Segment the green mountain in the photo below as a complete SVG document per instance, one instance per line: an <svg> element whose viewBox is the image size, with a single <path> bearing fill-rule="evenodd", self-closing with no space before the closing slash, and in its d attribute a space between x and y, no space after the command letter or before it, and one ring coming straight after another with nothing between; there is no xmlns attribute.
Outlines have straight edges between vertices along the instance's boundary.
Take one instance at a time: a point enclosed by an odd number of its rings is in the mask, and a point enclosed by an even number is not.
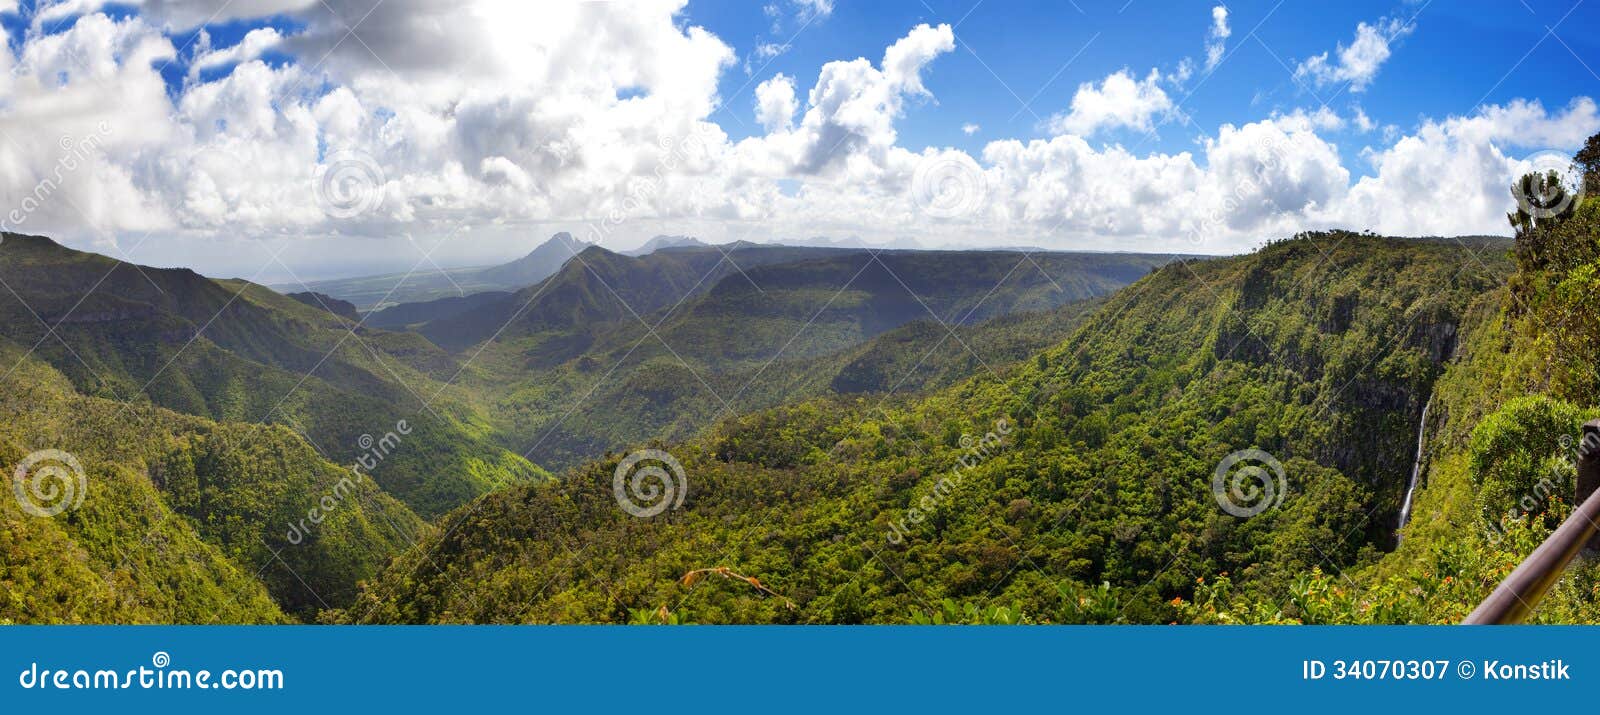
<svg viewBox="0 0 1600 715"><path fill-rule="evenodd" d="M1003 363L1023 357L1015 348L1037 349L1066 334L1060 322L993 327L980 333L992 359L973 358L969 340L945 327L972 328L1001 316L1049 311L1114 291L1171 258L1165 256L1057 253L1029 257L1013 252L873 252L743 245L728 248L671 248L638 259L591 247L546 281L511 296L500 304L420 326L419 333L472 359L475 368L461 383L479 394L491 395L497 430L515 451L556 469L650 438L685 439L725 417L833 392L891 391L919 386L925 377L895 385L919 359L967 375L996 359ZM897 361L906 367L892 379L872 372ZM927 321L910 335L884 336L915 321ZM1011 332L1033 336L1019 343L998 336ZM883 335L875 350L862 347Z"/></svg>
<svg viewBox="0 0 1600 715"><path fill-rule="evenodd" d="M371 482L321 458L303 439L285 427L215 422L144 404L131 404L79 394L61 372L9 345L0 347L0 358L12 368L0 400L0 460L8 466L32 464L31 476L16 485L26 497L0 499L0 620L27 623L275 623L351 602L358 584L429 528L422 520Z"/></svg>
<svg viewBox="0 0 1600 715"><path fill-rule="evenodd" d="M41 487L0 502L0 622L661 623L1385 623L1458 621L1571 511L1576 426L1600 413L1600 199L1588 198L1568 216L1511 216L1517 238L1397 239L1344 232L1307 233L1231 258L1050 253L891 251L775 246L675 246L632 257L589 246L543 280L512 292L407 305L359 318L318 290L286 297L252 284L129 265L22 235L0 242L0 366L0 462L85 497L50 517L37 512L62 493ZM1579 562L1536 613L1541 622L1600 622L1595 563Z"/></svg>
<svg viewBox="0 0 1600 715"><path fill-rule="evenodd" d="M485 269L476 275L477 279L487 283L516 288L535 284L556 273L561 267L589 245L572 237L569 233L562 232L556 234L525 256L509 263Z"/></svg>
<svg viewBox="0 0 1600 715"><path fill-rule="evenodd" d="M359 313L353 304L322 294L308 291L302 292L286 293L287 296L306 305L326 310L353 322L361 321Z"/></svg>
<svg viewBox="0 0 1600 715"><path fill-rule="evenodd" d="M1520 211L1510 216L1516 232L1515 273L1472 299L1463 322L1459 348L1430 393L1429 419L1422 425L1421 472L1410 517L1398 548L1367 565L1342 574L1316 573L1292 584L1296 618L1316 623L1458 623L1572 512L1579 425L1600 415L1600 251L1600 199L1590 195L1570 214L1538 219ZM1578 559L1534 612L1535 623L1600 623L1600 595L1593 589L1600 570L1593 559ZM1268 620L1258 604L1224 594L1212 594L1193 620ZM1391 514L1373 517L1391 528L1397 523ZM1487 253L1478 254L1491 267L1498 263ZM1462 270L1482 269L1475 260Z"/></svg>
<svg viewBox="0 0 1600 715"><path fill-rule="evenodd" d="M0 303L1 341L58 369L83 394L125 402L146 403L218 421L280 424L296 430L332 460L347 464L366 452L363 442L393 430L399 420L407 420L412 430L404 445L372 472L384 489L424 516L435 516L505 482L545 478L544 471L492 441L487 419L469 398L445 386L462 368L460 361L415 334L368 330L327 308L314 307L246 281L209 279L187 270L153 269L67 249L45 238L7 235L0 251L0 278L10 289Z"/></svg>
<svg viewBox="0 0 1600 715"><path fill-rule="evenodd" d="M633 256L645 256L662 249L677 248L705 247L709 245L695 238L688 236L676 236L660 235L654 237L635 250L622 252L626 255Z"/></svg>
<svg viewBox="0 0 1600 715"><path fill-rule="evenodd" d="M501 397L546 375L495 363L502 354L557 333L593 336L607 350L620 345L633 314L621 296L594 301L603 274L625 283L659 281L667 288L628 288L621 294L665 317L665 301L701 311L672 322L675 338L692 335L703 323L746 323L751 329L726 333L720 351L699 343L691 353L707 371L756 361L718 357L770 317L783 329L796 326L800 302L774 302L742 315L736 306L748 297L701 283L742 271L712 249L675 248L642 260L599 251L556 279L517 331L544 331L482 346L451 355L415 333L372 329L338 299L311 290L283 296L247 282L211 280L188 271L142 267L64 248L45 238L7 235L0 251L0 279L7 287L0 355L11 369L0 402L9 418L0 440L7 464L20 464L43 450L64 450L86 469L85 505L45 520L7 504L4 579L11 599L0 619L22 622L270 622L314 619L319 611L349 607L359 588L392 557L431 530L426 520L498 486L545 479L545 472L505 448L517 445L516 417L496 412ZM907 392L957 379L976 367L971 358L951 354L952 334L936 322L916 321L868 338L902 321L867 312L886 305L868 290L857 308L813 319L819 325L843 321L860 324L832 339L840 349L775 364L771 377L808 377L804 394L824 394L840 370L839 392ZM1087 309L1081 302L1029 313L1092 292L1106 292L1155 263L1156 257L1108 262L1080 293L1042 296L1039 276L1001 290L994 305L968 313L985 317L1018 309L1004 319L956 326L961 341L982 342L989 360L1007 364L1052 341ZM743 257L753 271L770 261L823 261L806 269L817 281L830 277L827 260L844 252L777 248ZM938 278L921 272L963 260L955 253L940 262L899 266L914 285ZM886 366L907 360L916 347L920 373L888 385ZM804 281L779 287L773 289L787 300L822 290ZM580 354L552 368L577 370L608 353ZM648 372L625 384L644 388L629 399L655 400ZM480 314L479 307L434 310L432 321ZM647 419L628 424L632 436L653 434L665 424ZM708 413L675 423L690 433L712 420ZM761 385L769 401L782 401L787 384ZM575 448L573 462L591 454Z"/></svg>
<svg viewBox="0 0 1600 715"><path fill-rule="evenodd" d="M627 514L613 491L617 456L569 469L556 484L503 489L441 519L441 528L393 565L341 619L353 622L510 622L654 620L724 622L899 622L959 619L1076 622L1200 621L1222 596L1265 610L1256 620L1304 616L1292 597L1313 572L1357 572L1395 545L1391 532L1404 491L1422 402L1450 363L1473 305L1511 273L1503 244L1389 239L1325 232L1278 242L1246 257L1170 264L1110 297L1066 339L1002 371L987 371L923 397L828 397L726 420L708 434L666 447L683 466L687 490L682 507L645 520ZM1259 475L1281 470L1264 511L1247 520L1222 511L1210 483L1229 455L1252 449ZM952 295L940 316L960 314L966 305Z"/></svg>

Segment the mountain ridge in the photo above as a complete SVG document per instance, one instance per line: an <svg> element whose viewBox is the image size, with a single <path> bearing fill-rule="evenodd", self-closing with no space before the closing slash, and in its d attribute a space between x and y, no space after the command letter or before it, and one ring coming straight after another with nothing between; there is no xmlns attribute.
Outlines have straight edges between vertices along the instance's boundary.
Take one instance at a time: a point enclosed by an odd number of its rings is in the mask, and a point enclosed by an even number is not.
<svg viewBox="0 0 1600 715"><path fill-rule="evenodd" d="M700 437L649 446L670 451L691 481L686 504L668 517L642 521L619 510L611 486L617 455L567 469L558 485L505 489L443 520L457 527L402 556L359 601L360 622L430 622L441 616L475 622L655 622L664 608L675 622L760 623L898 622L943 616L928 607L947 599L981 613L1007 612L1055 623L1158 622L1195 618L1219 572L1236 594L1272 604L1292 592L1293 577L1320 568L1357 570L1393 544L1381 517L1397 509L1412 454L1417 401L1444 370L1435 325L1460 325L1467 306L1499 277L1461 271L1465 248L1334 233L1278 242L1246 257L1169 264L1108 299L1059 342L997 374L985 369L925 396L889 401L836 395L728 418ZM1245 521L1221 512L1208 485L1219 459L1251 447L1280 457L1288 482L1284 504ZM796 605L738 588L692 587L679 580L685 572L719 565L754 577ZM616 586L603 592L574 577L576 564L558 545L577 537L585 544L584 566ZM965 450L987 431L1003 445L974 458ZM550 586L536 601L504 598L541 582ZM960 480L953 494L943 495L940 479ZM1033 544L1029 566L1015 544ZM1504 272L1506 263L1490 255L1480 259ZM1344 450L1357 433L1366 450ZM1340 297L1360 289L1353 307ZM472 576L497 573L493 583Z"/></svg>

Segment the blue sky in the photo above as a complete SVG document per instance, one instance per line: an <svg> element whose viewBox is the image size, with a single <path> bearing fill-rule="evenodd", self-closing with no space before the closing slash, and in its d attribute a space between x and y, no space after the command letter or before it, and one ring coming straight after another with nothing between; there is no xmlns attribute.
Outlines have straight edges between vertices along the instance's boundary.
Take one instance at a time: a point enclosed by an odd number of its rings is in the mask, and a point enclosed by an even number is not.
<svg viewBox="0 0 1600 715"><path fill-rule="evenodd" d="M1600 45L1583 29L1600 27L1600 4L1575 0L1438 0L1434 2L1279 2L1275 0L1234 0L1226 2L1234 35L1227 42L1227 60L1183 101L1183 109L1207 132L1224 123L1243 124L1273 112L1327 105L1342 113L1358 106L1376 122L1409 131L1423 118L1467 114L1482 102L1497 104L1521 97L1538 97L1548 106L1563 106L1574 97L1600 95ZM1172 72L1183 58L1201 56L1213 2L1108 2L929 0L922 2L838 2L830 16L805 24L789 15L776 33L761 3L715 0L690 3L688 17L730 40L743 56L762 43L788 44L790 49L750 76L737 67L720 82L726 97L748 83L743 96L732 97L724 111L743 121L720 121L736 137L760 131L748 118L752 82L782 71L809 87L827 60L874 55L916 23L957 23L958 50L941 58L925 84L937 99L910 111L900 126L907 147L954 146L977 152L994 137L1041 137L1040 120L1068 106L1078 85L1126 68L1140 74L1153 68ZM1397 41L1380 79L1362 93L1306 87L1289 71L1301 61L1349 42L1358 23L1385 17L1415 18L1416 31ZM1193 150L1199 131L1177 124L1161 126L1154 135L1123 128L1106 139L1171 152ZM1358 137L1339 146L1353 166L1364 143ZM960 129L977 123L983 130L968 137Z"/></svg>
<svg viewBox="0 0 1600 715"><path fill-rule="evenodd" d="M283 279L491 263L522 254L557 230L623 250L661 234L691 234L712 241L858 237L869 243L933 248L1030 245L1056 249L1238 252L1301 230L1340 227L1399 235L1504 233L1512 177L1558 164L1600 127L1600 49L1589 30L1600 25L1600 3L1572 0L1396 0L1385 2L989 0L640 0L624 3L392 0L154 0L0 0L9 51L0 61L0 116L9 140L0 144L0 215L9 230L47 233L75 245L160 265L192 265L210 273Z"/></svg>

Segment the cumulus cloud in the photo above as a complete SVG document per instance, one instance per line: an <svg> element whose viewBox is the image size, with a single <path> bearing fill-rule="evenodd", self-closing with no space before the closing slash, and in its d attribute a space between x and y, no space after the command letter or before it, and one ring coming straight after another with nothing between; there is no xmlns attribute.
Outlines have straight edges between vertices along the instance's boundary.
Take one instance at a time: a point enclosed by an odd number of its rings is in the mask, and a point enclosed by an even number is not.
<svg viewBox="0 0 1600 715"><path fill-rule="evenodd" d="M276 47L282 42L283 38L275 28L266 27L251 30L236 44L226 48L212 49L210 34L203 29L199 34L195 56L190 65L190 78L196 78L203 71L220 68L261 57L263 53Z"/></svg>
<svg viewBox="0 0 1600 715"><path fill-rule="evenodd" d="M902 115L907 99L929 96L921 78L924 70L935 58L954 49L954 35L948 24L935 27L924 24L915 28L886 49L878 68L865 58L826 63L808 96L807 107L799 126L792 132L765 140L763 149L775 153L780 161L802 174L819 174L837 170L859 154L875 155L879 162L898 139L893 121Z"/></svg>
<svg viewBox="0 0 1600 715"><path fill-rule="evenodd" d="M896 129L907 113L936 102L932 70L955 43L950 26L918 25L884 48L881 56L827 62L808 90L787 74L767 78L734 108L717 83L736 61L727 43L684 20L682 0L541 5L536 24L523 4L486 1L441 8L422 0L333 0L294 11L304 30L289 36L257 30L227 49L201 42L174 97L158 70L178 54L165 30L205 4L145 3L160 14L115 19L92 12L58 33L31 35L12 52L0 52L0 122L16 141L0 143L0 212L27 207L6 228L95 240L154 231L161 238L446 234L461 226L555 226L604 241L613 231L697 233L712 240L736 233L860 235L881 241L909 235L922 242L1226 252L1308 228L1339 226L1407 234L1502 232L1511 179L1538 148L1575 148L1600 128L1600 110L1587 98L1553 110L1526 100L1486 106L1467 116L1428 120L1363 153L1363 166L1346 166L1330 133L1377 126L1358 106L1346 117L1326 108L1278 112L1258 120L1200 129L1192 152L1143 152L1089 141L1109 129L1151 130L1174 112L1156 70L1140 78L1126 70L1082 85L1043 139L996 139L972 155L951 147L905 148ZM334 218L319 203L314 179L338 156L370 161L379 200L358 218ZM752 111L763 131L733 142L715 121L720 111ZM927 208L926 178L932 174L968 192ZM337 45L338 17L371 10L356 40ZM268 48L311 61L271 66L257 59ZM196 76L195 64L232 70Z"/></svg>
<svg viewBox="0 0 1600 715"><path fill-rule="evenodd" d="M148 150L160 148L182 138L173 131L163 82L151 67L173 57L174 49L165 38L137 19L114 21L101 14L79 20L69 31L33 37L14 59L9 52L0 52L0 119L8 140L0 145L0 205L6 230L25 231L61 226L87 228L95 232L149 229L167 223L167 208L140 186L139 165Z"/></svg>
<svg viewBox="0 0 1600 715"><path fill-rule="evenodd" d="M757 120L768 132L785 131L791 127L798 103L793 79L780 73L758 85L755 91Z"/></svg>
<svg viewBox="0 0 1600 715"><path fill-rule="evenodd" d="M1392 146L1367 153L1375 174L1357 180L1340 210L1340 218L1350 224L1390 233L1445 235L1503 231L1510 182L1531 168L1521 157L1546 147L1579 147L1585 138L1600 131L1600 115L1593 99L1581 98L1559 111L1550 112L1539 103L1519 100L1500 106L1488 106L1472 116L1425 122L1415 133L1399 138Z"/></svg>
<svg viewBox="0 0 1600 715"><path fill-rule="evenodd" d="M1381 67L1392 55L1391 44L1414 31L1415 26L1395 17L1380 21L1375 25L1359 23L1353 41L1348 45L1340 44L1336 50L1337 59L1331 59L1328 52L1311 57L1296 67L1295 76L1302 79L1308 78L1319 85L1348 83L1351 92L1362 92L1371 84Z"/></svg>
<svg viewBox="0 0 1600 715"><path fill-rule="evenodd" d="M1107 129L1130 128L1146 132L1153 131L1155 122L1173 111L1173 102L1160 86L1161 74L1154 69L1142 80L1135 79L1127 70L1123 69L1107 77L1097 85L1091 82L1081 84L1075 93L1068 112L1053 116L1048 122L1049 129L1056 134L1074 134L1088 136Z"/></svg>
<svg viewBox="0 0 1600 715"><path fill-rule="evenodd" d="M966 135L971 136L976 134L981 130L981 126L975 123L968 123L961 126L961 131Z"/></svg>
<svg viewBox="0 0 1600 715"><path fill-rule="evenodd" d="M306 32L286 39L269 29L254 31L234 47L216 50L203 41L193 63L199 68L239 65L220 79L190 86L170 101L156 69L176 52L154 22L195 10L174 2L162 6L162 17L113 21L102 14L86 15L65 32L29 38L20 59L27 72L10 72L0 100L5 122L51 136L24 145L42 147L32 156L0 156L18 170L4 182L8 205L33 188L27 177L50 170L56 134L108 123L112 133L99 160L56 193L58 199L32 217L34 225L86 227L93 234L151 228L255 234L294 232L393 233L395 226L421 220L491 221L615 210L634 188L618 178L643 173L672 155L665 139L715 131L704 120L717 105L716 77L733 60L730 48L702 29L674 25L682 1L638 2L622 8L586 3L540 5L540 22L528 22L524 5L493 2L446 8L414 0L334 0L303 12ZM359 221L335 221L318 209L312 182L327 155L348 149L371 157L386 178L382 205ZM294 65L273 69L251 58L271 46L328 60L313 71ZM339 44L340 18L371 11L354 40ZM695 170L691 162L680 161L677 170Z"/></svg>

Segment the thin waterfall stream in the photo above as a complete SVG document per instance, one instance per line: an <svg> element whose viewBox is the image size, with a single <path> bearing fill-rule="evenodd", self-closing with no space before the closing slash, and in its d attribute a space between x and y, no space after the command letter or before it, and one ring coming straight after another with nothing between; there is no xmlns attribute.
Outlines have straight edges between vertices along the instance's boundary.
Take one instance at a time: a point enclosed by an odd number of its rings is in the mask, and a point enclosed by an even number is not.
<svg viewBox="0 0 1600 715"><path fill-rule="evenodd" d="M1429 412L1431 408L1432 398L1431 394L1422 412L1418 428L1417 444L1414 461L1409 483L1399 515L1397 527L1397 544L1400 537L1398 533L1407 524L1410 514L1416 488L1419 483L1425 438L1425 433Z"/></svg>

